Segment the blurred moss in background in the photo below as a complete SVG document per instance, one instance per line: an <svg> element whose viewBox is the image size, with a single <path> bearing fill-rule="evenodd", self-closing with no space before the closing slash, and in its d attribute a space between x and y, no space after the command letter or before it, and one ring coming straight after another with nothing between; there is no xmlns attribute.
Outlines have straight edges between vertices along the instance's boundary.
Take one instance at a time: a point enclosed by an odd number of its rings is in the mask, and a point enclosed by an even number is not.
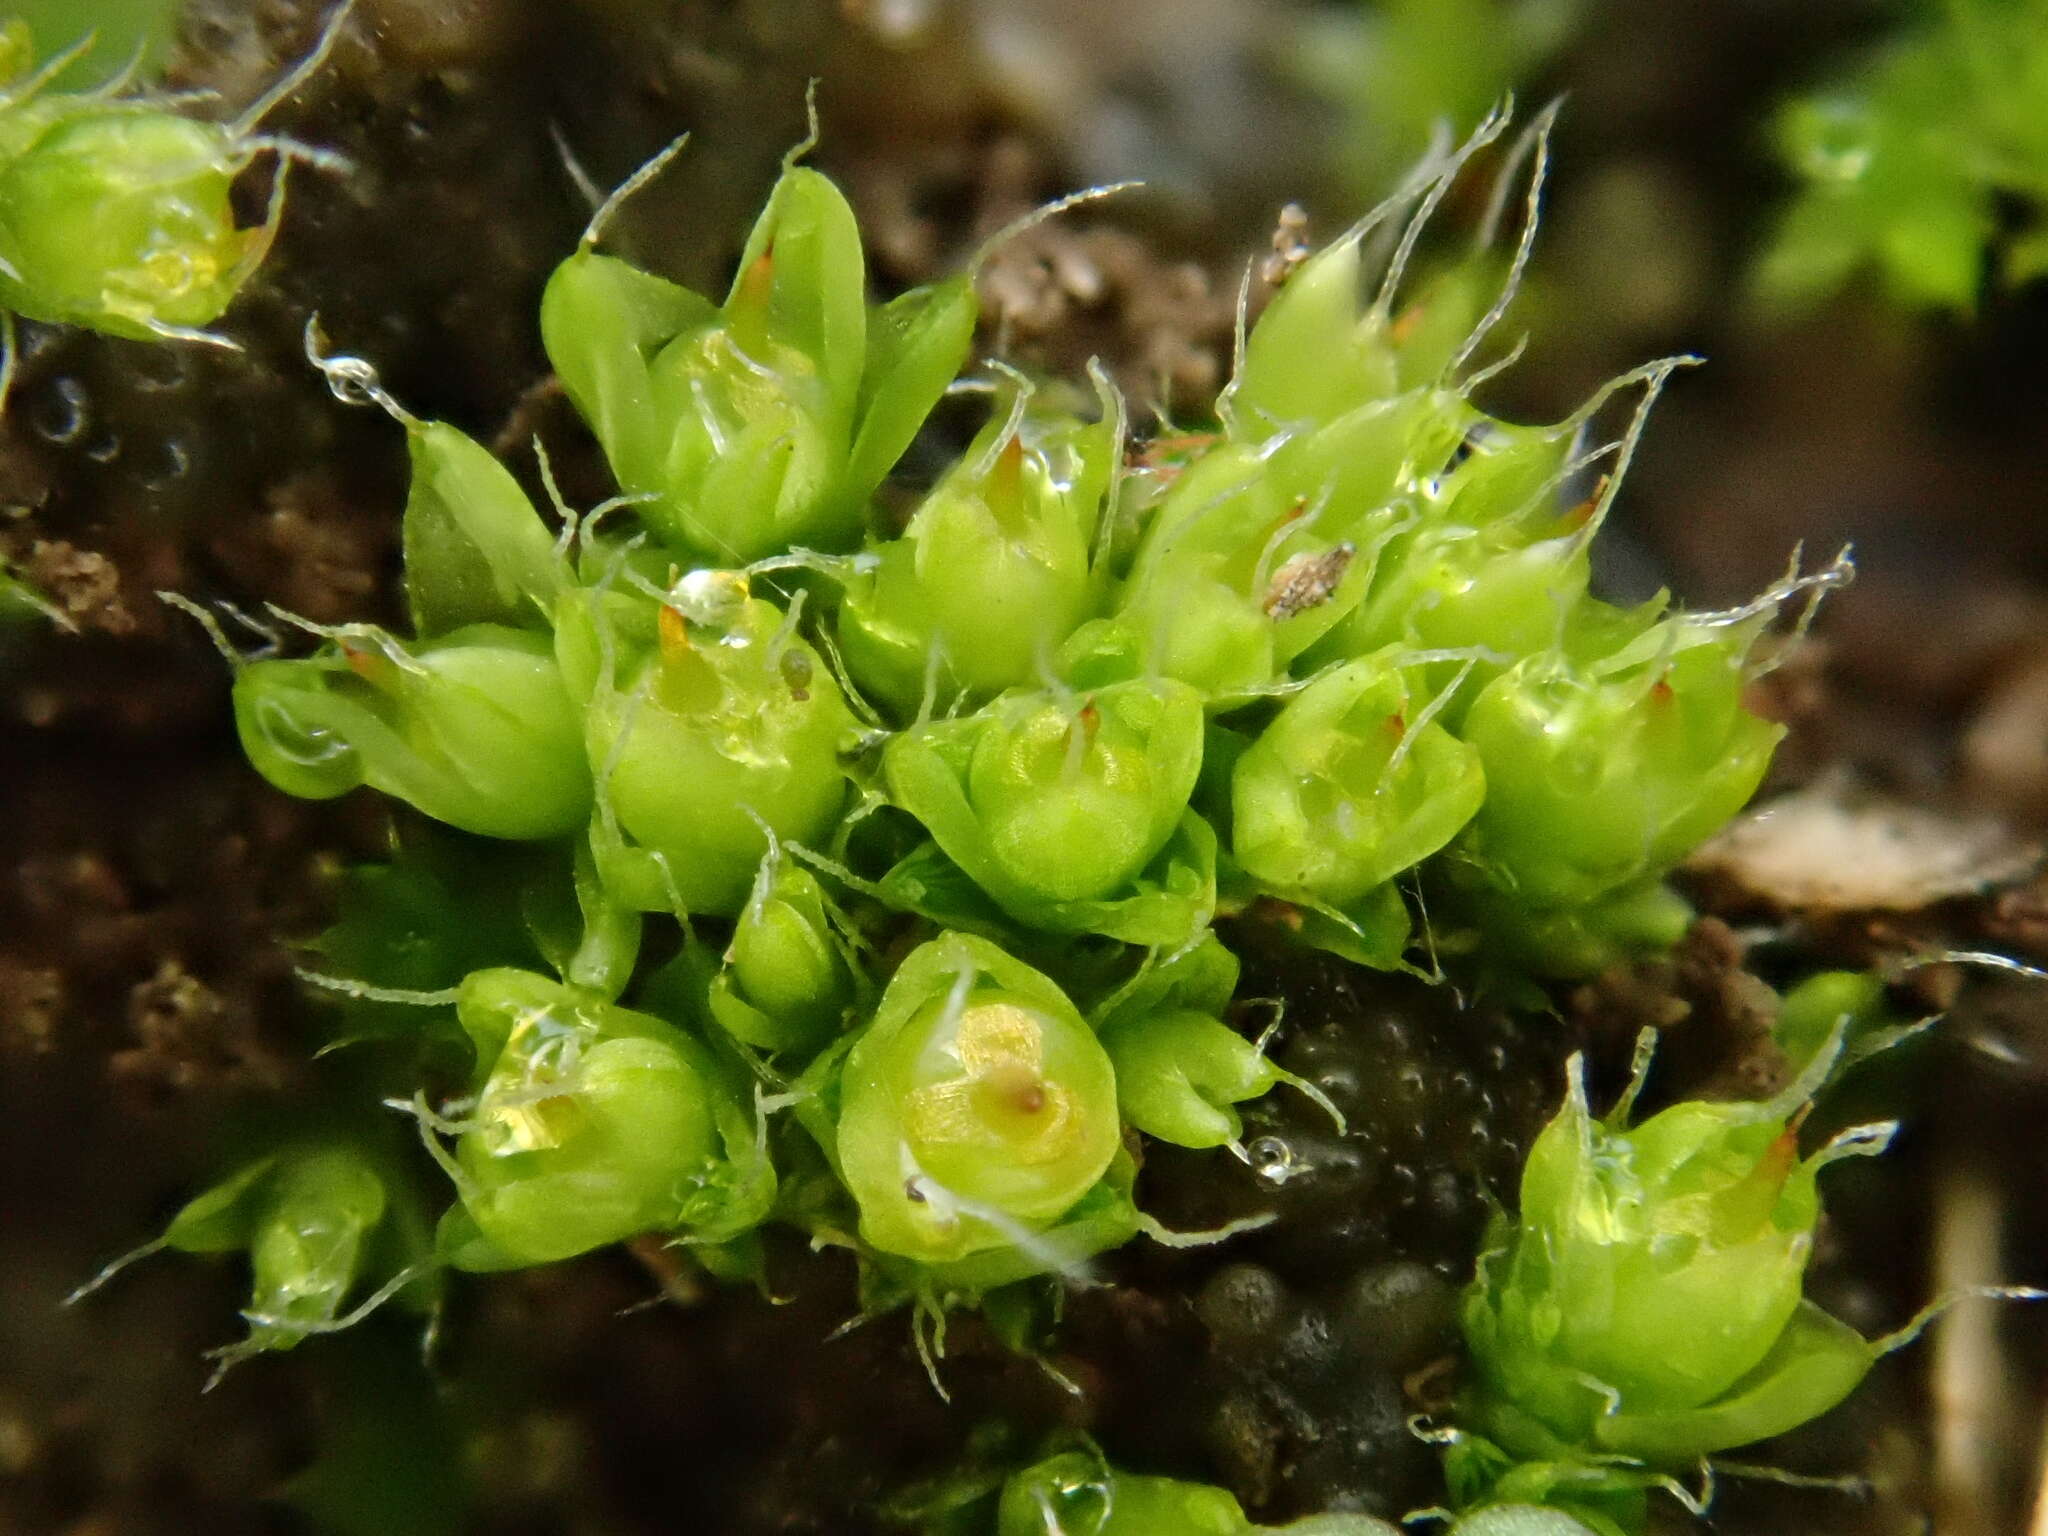
<svg viewBox="0 0 2048 1536"><path fill-rule="evenodd" d="M1972 311L1986 277L2019 284L2048 273L2048 227L2041 219L2048 196L2048 4L2041 0L1933 0L1908 8L1897 31L1777 113L1773 147L1800 184L1756 270L1757 286L1766 303L1784 306L1816 302L1860 275L1877 278L1887 299L1902 306Z"/></svg>
<svg viewBox="0 0 2048 1536"><path fill-rule="evenodd" d="M38 58L46 60L90 37L93 43L57 77L56 85L77 90L115 74L136 59L144 78L160 70L174 37L180 7L177 0L18 0L10 9L28 22Z"/></svg>
<svg viewBox="0 0 2048 1536"><path fill-rule="evenodd" d="M1584 0L1379 0L1372 4L1315 10L1304 15L1287 50L1300 82L1337 108L1341 126L1331 146L1332 166L1347 187L1366 204L1377 201L1407 172L1441 128L1455 137L1465 134L1504 96L1516 91L1567 42L1588 11Z"/></svg>

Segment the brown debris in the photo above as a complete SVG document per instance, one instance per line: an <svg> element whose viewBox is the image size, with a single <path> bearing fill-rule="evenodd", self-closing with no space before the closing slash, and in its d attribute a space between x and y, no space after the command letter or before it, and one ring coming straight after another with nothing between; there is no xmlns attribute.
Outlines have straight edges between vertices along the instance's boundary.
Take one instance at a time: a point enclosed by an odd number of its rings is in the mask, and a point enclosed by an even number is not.
<svg viewBox="0 0 2048 1536"><path fill-rule="evenodd" d="M1449 1412L1455 1404L1460 1359L1454 1355L1440 1356L1406 1375L1402 1381L1403 1398L1423 1414L1438 1415Z"/></svg>
<svg viewBox="0 0 2048 1536"><path fill-rule="evenodd" d="M1980 918L1980 932L1991 944L2039 962L2048 962L2048 876L2037 876L2029 882L1997 892L1983 909Z"/></svg>
<svg viewBox="0 0 2048 1536"><path fill-rule="evenodd" d="M28 965L0 954L0 1058L12 1053L47 1054L59 1045L58 1021L62 1014L64 989L61 973L51 967Z"/></svg>
<svg viewBox="0 0 2048 1536"><path fill-rule="evenodd" d="M28 584L56 606L70 628L123 635L136 629L134 616L122 601L119 570L106 556L78 548L65 540L34 540L21 571Z"/></svg>
<svg viewBox="0 0 2048 1536"><path fill-rule="evenodd" d="M1121 203L1061 214L1008 238L990 253L976 277L983 308L984 351L1060 377L1079 378L1090 359L1100 357L1134 401L1199 411L1221 384L1233 335L1234 296L1220 291L1205 266L1173 255L1166 244L1118 224L1130 215ZM979 144L935 145L881 162L855 160L847 178L878 266L900 282L924 281L957 268L974 248L1071 186L1039 146L1008 133Z"/></svg>
<svg viewBox="0 0 2048 1536"><path fill-rule="evenodd" d="M274 1089L284 1082L287 1069L264 1039L247 1003L232 1002L191 974L177 958L165 958L150 978L135 985L129 993L127 1015L137 1045L114 1055L109 1064L117 1079L184 1092L197 1087Z"/></svg>
<svg viewBox="0 0 2048 1536"><path fill-rule="evenodd" d="M275 486L266 493L264 510L255 518L216 537L211 548L215 558L244 588L260 592L288 611L325 624L359 618L374 605L395 530L388 516L370 516L344 499L332 482L305 474Z"/></svg>
<svg viewBox="0 0 2048 1536"><path fill-rule="evenodd" d="M2048 817L2048 651L2035 653L2003 673L1986 691L1960 741L1961 768L1966 786L1981 798L2037 821Z"/></svg>
<svg viewBox="0 0 2048 1536"><path fill-rule="evenodd" d="M1767 632L1759 638L1755 654L1760 663L1768 663L1768 669L1752 679L1744 690L1743 705L1754 714L1789 727L1789 739L1782 744L1774 768L1781 769L1788 750L1810 756L1819 744L1807 739L1824 731L1831 706L1836 702L1829 686L1832 649L1828 640L1811 634L1795 637Z"/></svg>
<svg viewBox="0 0 2048 1536"><path fill-rule="evenodd" d="M469 67L502 54L525 32L530 16L524 8L480 0L369 0L363 7L363 27L375 36L378 49L398 68L428 70Z"/></svg>
<svg viewBox="0 0 2048 1536"><path fill-rule="evenodd" d="M283 1086L298 1067L285 1026L297 1006L287 941L323 927L328 873L350 851L377 845L377 818L349 832L350 814L372 808L350 802L326 808L286 801L223 753L193 756L152 747L126 753L102 742L77 746L27 735L0 778L14 820L0 826L0 1002L9 1045L19 1050L39 1038L76 1065L94 1064L125 1086L145 1090L145 1107L167 1109L176 1097L208 1102Z"/></svg>
<svg viewBox="0 0 2048 1536"><path fill-rule="evenodd" d="M1254 1508L1272 1501L1281 1473L1281 1455L1286 1436L1278 1422L1252 1396L1234 1395L1221 1400L1213 1416L1208 1446L1232 1484Z"/></svg>
<svg viewBox="0 0 2048 1536"><path fill-rule="evenodd" d="M1261 262L1258 272L1260 282L1273 289L1281 287L1312 253L1308 237L1309 218L1299 204L1289 203L1280 210L1271 242L1271 253Z"/></svg>
<svg viewBox="0 0 2048 1536"><path fill-rule="evenodd" d="M1690 858L1687 869L1726 890L1731 897L1783 912L1912 912L1952 898L1978 893L2023 877L2041 861L2041 848L2016 836L2003 822L1983 817L1964 818L1864 791L1838 775L1768 802L1737 819Z"/></svg>
<svg viewBox="0 0 2048 1536"><path fill-rule="evenodd" d="M1320 555L1304 553L1289 560L1274 574L1263 604L1264 613L1274 620L1286 620L1327 602L1337 590L1356 553L1355 545L1346 542Z"/></svg>
<svg viewBox="0 0 2048 1536"><path fill-rule="evenodd" d="M1232 321L1231 302L1213 291L1207 271L1196 263L1165 260L1138 234L1097 225L1078 229L1053 222L1019 236L990 258L978 284L995 336L995 350L1059 374L1077 373L1093 355L1117 359L1119 383L1140 401L1183 408L1198 407L1220 388Z"/></svg>
<svg viewBox="0 0 2048 1536"><path fill-rule="evenodd" d="M1725 923L1708 916L1696 921L1680 944L1667 955L1615 968L1573 992L1569 1011L1593 1039L1611 1042L1610 1055L1620 1058L1641 1028L1658 1030L1659 1085L1680 1096L1724 1100L1766 1098L1791 1078L1789 1063L1772 1036L1779 1001L1772 989L1745 968L1743 943Z"/></svg>

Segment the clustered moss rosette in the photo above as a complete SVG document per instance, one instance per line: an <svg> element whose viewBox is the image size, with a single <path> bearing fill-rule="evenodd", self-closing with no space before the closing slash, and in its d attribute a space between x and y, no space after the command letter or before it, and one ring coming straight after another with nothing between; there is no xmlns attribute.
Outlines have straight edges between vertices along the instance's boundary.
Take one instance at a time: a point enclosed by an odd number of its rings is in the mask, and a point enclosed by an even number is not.
<svg viewBox="0 0 2048 1536"><path fill-rule="evenodd" d="M406 417L359 359L318 359L345 398L379 400L406 424L414 475L403 535L412 633L317 627L315 655L238 663L234 710L250 761L281 789L318 798L368 785L461 832L523 848L471 898L458 855L357 890L366 905L326 942L350 1035L403 1044L393 1006L418 1008L417 1051L393 1070L458 1198L440 1222L433 1263L476 1270L546 1262L647 1234L688 1245L716 1274L764 1279L758 1229L778 1222L860 1253L868 1308L1002 1306L1023 1282L1066 1273L1140 1233L1176 1242L1135 1204L1143 1139L1236 1148L1240 1104L1294 1080L1230 1016L1238 965L1213 925L1252 909L1367 965L1418 970L1416 955L1500 980L1581 973L1676 937L1685 915L1662 876L1755 789L1778 731L1741 707L1758 631L1799 580L1730 615L1616 607L1590 594L1588 554L1666 365L1631 375L1555 426L1500 423L1474 403L1479 354L1525 260L1483 253L1413 299L1402 290L1415 235L1496 120L1408 194L1295 270L1248 334L1216 428L1131 452L1122 404L1098 375L1092 409L1000 368L982 431L896 527L875 492L968 362L976 305L965 276L871 307L852 213L824 176L786 166L720 304L596 250L612 204L547 286L541 327L553 364L609 459L622 494L552 532L504 466L456 429ZM1598 408L1631 384L1644 396L1621 437L1588 438Z"/></svg>
<svg viewBox="0 0 2048 1536"><path fill-rule="evenodd" d="M1770 1101L1681 1102L1632 1125L1631 1112L1648 1066L1647 1034L1632 1085L1603 1118L1589 1112L1579 1059L1570 1062L1566 1103L1534 1144L1524 1169L1517 1216L1496 1218L1464 1302L1461 1321L1472 1364L1446 1457L1453 1502L1463 1507L1529 1499L1565 1508L1607 1536L1641 1530L1647 1490L1662 1488L1691 1503L1679 1479L1704 1471L1713 1456L1778 1435L1822 1414L1849 1394L1881 1356L1917 1334L1917 1325L1872 1342L1802 1296L1820 1213L1818 1175L1833 1161L1883 1152L1894 1125L1859 1125L1802 1154L1800 1130L1815 1093L1846 1060L1843 1038L1871 999L1862 978L1831 975L1807 984L1786 1000L1796 1034L1826 1016L1820 1043L1798 1078Z"/></svg>

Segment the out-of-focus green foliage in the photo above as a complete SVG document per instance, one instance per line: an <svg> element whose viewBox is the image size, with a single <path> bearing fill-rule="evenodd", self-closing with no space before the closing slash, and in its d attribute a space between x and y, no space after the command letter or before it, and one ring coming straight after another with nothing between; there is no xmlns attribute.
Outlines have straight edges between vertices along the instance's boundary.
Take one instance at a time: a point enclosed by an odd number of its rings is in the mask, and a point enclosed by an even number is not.
<svg viewBox="0 0 2048 1536"><path fill-rule="evenodd" d="M258 102L243 120L224 124L182 114L166 97L122 93L119 84L60 92L53 83L68 61L64 54L37 70L31 28L17 15L0 24L0 297L5 312L49 323L78 325L124 337L219 340L202 331L222 314L267 251L277 232L289 162L318 154L254 132L276 95ZM230 199L236 178L257 158L272 152L280 157L267 215L256 227L242 228ZM332 28L301 69L316 68L333 38ZM74 50L81 57L92 40L89 33ZM288 94L299 73L277 87Z"/></svg>
<svg viewBox="0 0 2048 1536"><path fill-rule="evenodd" d="M430 1258L430 1229L421 1193L382 1135L340 1128L282 1140L276 1150L246 1163L183 1206L154 1246L197 1254L246 1253L252 1277L246 1339L217 1352L225 1364L253 1353L293 1348L309 1336L347 1325L358 1302L364 1311L393 1296L422 1309L439 1293Z"/></svg>
<svg viewBox="0 0 2048 1536"><path fill-rule="evenodd" d="M152 79L161 67L174 36L182 0L13 0L9 12L24 21L38 57L53 58L91 39L91 57L82 57L56 78L55 84L71 89L92 83L95 76L137 61L139 78Z"/></svg>
<svg viewBox="0 0 2048 1536"><path fill-rule="evenodd" d="M1855 276L1871 275L1896 304L1968 312L1975 304L1988 273L2017 284L2048 273L2048 2L2027 0L1929 0L1905 29L1835 81L1786 105L1774 125L1776 149L1799 186L1754 274L1759 293L1780 305L1808 303L1836 291Z"/></svg>
<svg viewBox="0 0 2048 1536"><path fill-rule="evenodd" d="M380 1335L354 1334L339 1349L321 1356L312 1368L324 1406L317 1456L280 1490L280 1501L310 1520L321 1536L453 1536L465 1528L473 1469L466 1464L463 1416L456 1412L405 1341Z"/></svg>
<svg viewBox="0 0 2048 1536"><path fill-rule="evenodd" d="M1339 111L1339 125L1332 152L1336 167L1357 196L1370 200L1385 196L1440 130L1457 136L1469 132L1500 99L1513 92L1564 43L1578 22L1585 0L1350 0L1324 6L1301 25L1289 49L1300 78Z"/></svg>
<svg viewBox="0 0 2048 1536"><path fill-rule="evenodd" d="M58 610L24 578L0 562L0 631L11 625L39 616L54 620L58 620Z"/></svg>

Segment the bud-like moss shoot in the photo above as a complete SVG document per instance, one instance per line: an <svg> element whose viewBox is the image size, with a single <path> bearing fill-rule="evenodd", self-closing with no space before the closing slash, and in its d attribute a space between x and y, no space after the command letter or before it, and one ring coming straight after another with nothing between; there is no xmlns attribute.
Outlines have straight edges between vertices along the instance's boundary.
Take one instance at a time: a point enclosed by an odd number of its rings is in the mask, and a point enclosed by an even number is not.
<svg viewBox="0 0 2048 1536"><path fill-rule="evenodd" d="M1402 515L1386 502L1384 485L1358 492L1337 481L1286 472L1265 448L1224 442L1178 474L1151 515L1115 613L1076 631L1061 652L1067 675L1080 684L1163 674L1193 687L1207 699L1225 701L1259 694L1360 600L1366 589L1379 547Z"/></svg>
<svg viewBox="0 0 2048 1536"><path fill-rule="evenodd" d="M1196 946L1149 965L1097 1009L1096 1026L1116 1070L1119 1103L1126 1121L1150 1136L1190 1148L1236 1146L1243 1129L1235 1105L1262 1096L1283 1081L1303 1090L1336 1115L1316 1088L1273 1064L1257 1046L1217 1017L1231 1003L1240 969L1237 960L1211 933Z"/></svg>
<svg viewBox="0 0 2048 1536"><path fill-rule="evenodd" d="M1423 691L1415 669L1403 669L1399 653L1388 652L1345 664L1321 676L1293 699L1239 759L1232 778L1233 851L1240 865L1272 893L1346 913L1361 909L1370 893L1442 847L1473 817L1489 790L1478 753L1434 721L1442 700Z"/></svg>
<svg viewBox="0 0 2048 1536"><path fill-rule="evenodd" d="M1091 1447L1055 1454L1012 1475L1001 1488L995 1536L1261 1536L1399 1536L1396 1527L1371 1515L1355 1514L1317 1514L1276 1528L1253 1524L1234 1496L1223 1488L1174 1478L1134 1474L1112 1467Z"/></svg>
<svg viewBox="0 0 2048 1536"><path fill-rule="evenodd" d="M737 1040L767 1051L805 1051L824 1044L840 1025L853 998L853 974L823 889L814 875L791 862L778 848L769 853L735 925L722 966L709 984L708 1008L714 1020Z"/></svg>
<svg viewBox="0 0 2048 1536"><path fill-rule="evenodd" d="M578 829L590 815L591 781L583 751L583 723L565 687L545 635L480 623L411 646L364 625L341 631L313 658L256 661L240 668L234 686L235 716L243 747L253 765L280 790L310 799L330 798L367 783L464 832L510 839L552 838Z"/></svg>
<svg viewBox="0 0 2048 1536"><path fill-rule="evenodd" d="M730 916L741 911L772 836L804 844L822 840L835 825L848 793L839 753L852 734L852 719L829 669L797 632L794 616L746 593L745 583L731 573L697 572L683 578L666 600L590 606L560 623L567 672L584 670L566 653L597 651L603 668L585 717L589 764L597 779L600 808L625 842L600 848L600 868L626 899L648 910L668 910L678 899L688 911ZM703 595L715 588L728 594L716 602Z"/></svg>
<svg viewBox="0 0 2048 1536"><path fill-rule="evenodd" d="M219 318L265 255L280 226L286 172L291 158L327 159L315 151L255 135L256 122L323 62L348 11L338 7L314 51L234 124L186 118L149 96L123 97L105 89L67 94L48 90L50 71L29 76L25 36L16 36L5 63L10 76L0 94L0 309L42 322L77 325L132 339L170 338L221 341L200 330ZM260 154L280 155L269 208L260 226L240 228L231 195L235 180Z"/></svg>
<svg viewBox="0 0 2048 1536"><path fill-rule="evenodd" d="M901 537L875 546L875 567L852 578L841 607L838 634L854 683L907 720L916 715L929 690L941 706L963 692L978 701L1049 674L1060 643L1093 611L1096 589L1093 555L1102 503L1119 446L1113 418L1094 424L1034 416L1020 399L987 425L962 459L924 500Z"/></svg>
<svg viewBox="0 0 2048 1536"><path fill-rule="evenodd" d="M1920 1027L1893 1017L1885 1004L1886 979L1877 972L1822 972L1801 982L1784 996L1772 1035L1796 1070L1804 1070L1839 1038L1842 1044L1842 1066L1897 1042Z"/></svg>
<svg viewBox="0 0 2048 1536"><path fill-rule="evenodd" d="M1746 660L1761 620L1716 627L1674 616L1601 661L1579 665L1557 652L1533 657L1489 684L1472 703L1461 730L1485 764L1486 797L1473 826L1472 850L1517 899L1538 910L1587 903L1667 869L1728 820L1754 793L1784 728L1751 715L1742 705Z"/></svg>
<svg viewBox="0 0 2048 1536"><path fill-rule="evenodd" d="M585 246L556 269L543 300L541 322L547 350L570 395L598 437L623 490L644 497L641 516L677 552L737 565L796 546L843 548L858 538L867 499L964 361L975 319L971 286L958 280L906 296L869 319L862 248L851 210L829 179L796 165L780 177L749 240L722 306Z"/></svg>
<svg viewBox="0 0 2048 1536"><path fill-rule="evenodd" d="M1700 1458L1781 1433L1829 1409L1855 1386L1881 1350L1802 1298L1802 1282L1820 1212L1816 1176L1831 1160L1882 1150L1892 1127L1862 1127L1803 1157L1797 1141L1809 1095L1832 1063L1833 1048L1794 1085L1769 1103L1680 1103L1632 1127L1627 1119L1635 1088L1605 1120L1590 1115L1576 1058L1565 1105L1533 1146L1523 1174L1519 1217L1491 1234L1461 1315L1476 1374L1459 1410L1460 1423L1484 1442L1453 1447L1451 1472L1461 1502L1475 1502L1489 1479L1488 1457L1543 1464L1617 1460L1623 1469L1682 1470Z"/></svg>
<svg viewBox="0 0 2048 1536"><path fill-rule="evenodd" d="M1057 984L985 941L957 932L925 944L910 954L887 986L875 1016L846 1055L835 1148L842 1177L859 1205L861 1237L884 1253L937 1264L1029 1241L1076 1205L1104 1175L1120 1142L1113 1067L1095 1036Z"/></svg>
<svg viewBox="0 0 2048 1536"><path fill-rule="evenodd" d="M230 204L230 187L245 162L221 127L161 112L114 107L60 118L0 171L0 305L31 319L87 326L113 334L146 339L169 329L195 329L216 320L268 249L275 225L237 229Z"/></svg>
<svg viewBox="0 0 2048 1536"><path fill-rule="evenodd" d="M737 1080L707 1048L659 1018L625 1009L527 972L502 969L474 973L461 987L457 1013L476 1050L475 1096L462 1122L452 1165L462 1204L443 1221L440 1250L459 1269L495 1269L549 1262L643 1233L673 1233L719 1242L751 1227L765 1215L775 1184Z"/></svg>
<svg viewBox="0 0 2048 1536"><path fill-rule="evenodd" d="M1203 717L1199 696L1184 684L1156 679L1115 684L1086 695L1009 692L973 715L914 727L891 740L883 760L891 799L922 822L942 851L1015 921L1056 931L1101 931L1138 942L1172 943L1195 934L1213 906L1213 838L1187 808L1202 761ZM1205 892L1199 873L1190 885L1177 871L1154 876L1155 862L1198 864L1205 848L1212 863Z"/></svg>
<svg viewBox="0 0 2048 1536"><path fill-rule="evenodd" d="M250 1163L190 1201L176 1215L157 1245L191 1253L248 1252L252 1275L246 1340L221 1352L226 1362L257 1351L290 1349L308 1335L346 1325L349 1302L363 1301L362 1311L411 1284L423 1301L432 1291L425 1270L427 1226L408 1191L396 1188L388 1161L343 1138L319 1138L294 1143Z"/></svg>

